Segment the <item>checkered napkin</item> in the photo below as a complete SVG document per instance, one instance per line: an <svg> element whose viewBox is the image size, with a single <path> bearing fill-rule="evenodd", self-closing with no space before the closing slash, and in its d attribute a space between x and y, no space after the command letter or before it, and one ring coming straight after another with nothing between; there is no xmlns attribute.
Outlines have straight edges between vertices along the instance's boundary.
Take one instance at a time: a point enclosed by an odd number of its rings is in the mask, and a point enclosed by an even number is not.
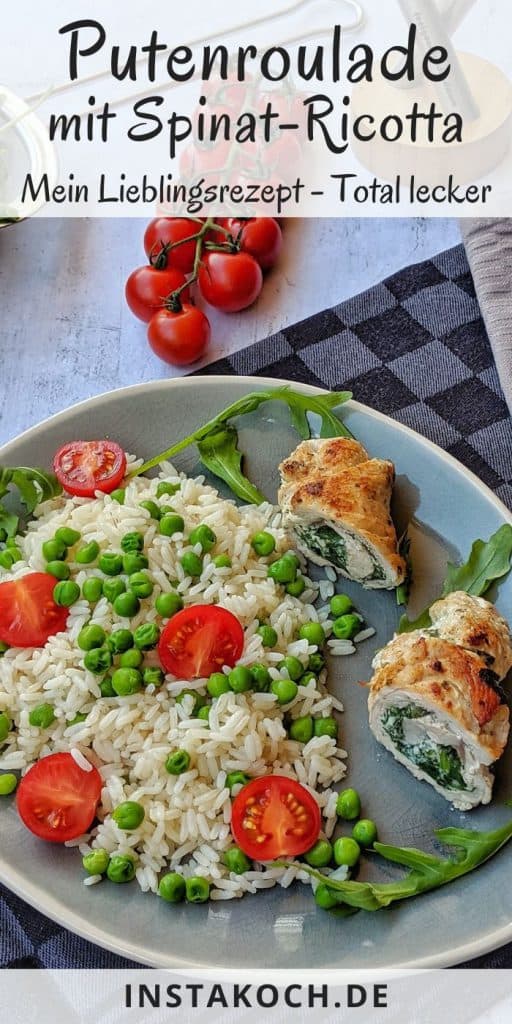
<svg viewBox="0 0 512 1024"><path fill-rule="evenodd" d="M512 508L512 425L475 293L464 249L461 245L422 263L409 267L361 295L314 316L200 371L204 374L236 374L266 376L310 383L335 390L350 389L358 400L385 413L425 435L464 463ZM0 886L0 967L129 967L129 962L98 948L59 927ZM467 966L512 967L512 944Z"/></svg>

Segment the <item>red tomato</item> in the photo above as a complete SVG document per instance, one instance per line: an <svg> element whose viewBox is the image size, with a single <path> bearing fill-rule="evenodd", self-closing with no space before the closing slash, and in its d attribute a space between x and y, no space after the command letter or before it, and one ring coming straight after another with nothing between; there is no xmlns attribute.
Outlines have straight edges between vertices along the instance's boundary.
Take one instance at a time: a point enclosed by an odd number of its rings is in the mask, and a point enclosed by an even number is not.
<svg viewBox="0 0 512 1024"><path fill-rule="evenodd" d="M26 575L14 581L7 581L0 584L0 641L14 647L42 647L49 637L65 629L69 612L68 608L58 606L53 599L53 592L56 582L54 577L46 573L37 572Z"/></svg>
<svg viewBox="0 0 512 1024"><path fill-rule="evenodd" d="M263 270L270 269L276 262L281 252L283 240L281 230L276 220L272 218L257 218L246 220L227 218L222 222L236 240L241 230L240 244L241 250L249 253L259 264Z"/></svg>
<svg viewBox="0 0 512 1024"><path fill-rule="evenodd" d="M165 309L154 314L148 326L148 341L154 352L162 359L172 365L187 365L199 359L204 352L209 343L211 333L209 321L203 312L191 304L183 303L181 311L175 312Z"/></svg>
<svg viewBox="0 0 512 1024"><path fill-rule="evenodd" d="M224 665L234 666L242 653L244 641L243 629L237 618L227 610L219 606L203 605L196 605L184 609L173 616L163 630L159 643L158 652L161 663L166 672L172 673L176 677L187 680L207 677L214 672L221 670Z"/></svg>
<svg viewBox="0 0 512 1024"><path fill-rule="evenodd" d="M173 266L161 270L148 264L132 272L127 280L125 288L126 301L131 311L141 320L149 322L155 312L163 307L165 299L173 292L185 284L186 278L182 271ZM187 288L182 293L183 299L188 301L189 295Z"/></svg>
<svg viewBox="0 0 512 1024"><path fill-rule="evenodd" d="M271 775L254 779L243 787L233 801L231 829L235 841L248 856L259 861L269 861L281 856L295 857L305 852L314 845L319 835L321 824L320 810L314 797L299 783L283 776Z"/></svg>
<svg viewBox="0 0 512 1024"><path fill-rule="evenodd" d="M93 821L103 785L99 772L91 764L91 770L86 771L79 766L70 753L56 753L45 757L34 764L22 778L17 789L17 808L23 822L30 831L41 839L62 844L79 836L87 830Z"/></svg>
<svg viewBox="0 0 512 1024"><path fill-rule="evenodd" d="M108 440L93 440L89 441L76 441L68 442L59 449L54 457L53 468L56 476L63 488L70 494L82 497L93 497L96 491L109 493L118 487L124 477L126 469L126 457L122 448L115 442Z"/></svg>
<svg viewBox="0 0 512 1024"><path fill-rule="evenodd" d="M263 280L261 268L254 258L245 252L233 253L213 252L204 253L199 270L198 279L199 288L205 300L211 305L225 312L235 312L250 306L258 297L261 291Z"/></svg>
<svg viewBox="0 0 512 1024"><path fill-rule="evenodd" d="M144 248L149 259L158 255L164 246L178 242L197 234L200 227L195 221L184 218L160 217L151 221L147 227L144 236ZM167 252L167 265L188 274L193 270L196 245L195 241L185 242Z"/></svg>

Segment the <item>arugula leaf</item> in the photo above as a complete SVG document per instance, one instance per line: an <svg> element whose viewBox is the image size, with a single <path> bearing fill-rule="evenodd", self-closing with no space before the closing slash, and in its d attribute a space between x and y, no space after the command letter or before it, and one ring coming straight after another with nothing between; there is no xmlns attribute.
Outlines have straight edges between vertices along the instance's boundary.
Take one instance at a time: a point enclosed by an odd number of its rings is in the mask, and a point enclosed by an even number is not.
<svg viewBox="0 0 512 1024"><path fill-rule="evenodd" d="M413 570L410 552L411 543L407 531L402 536L399 543L399 553L404 558L406 565L406 574L403 582L396 589L396 595L397 605L407 605L408 600L413 579Z"/></svg>
<svg viewBox="0 0 512 1024"><path fill-rule="evenodd" d="M456 848L457 853L454 858L444 859L417 849L396 847L376 842L373 850L386 860L411 869L404 878L390 883L339 881L317 871L302 863L294 865L326 885L343 904L368 911L375 911L388 907L391 903L412 897L440 887L474 870L498 852L512 837L512 822L494 831L481 832L452 828L437 829L434 833L443 845ZM280 866L290 866L288 862L276 862Z"/></svg>
<svg viewBox="0 0 512 1024"><path fill-rule="evenodd" d="M292 424L303 439L311 438L311 426L308 419L308 413L316 415L321 419L320 437L325 438L339 436L352 437L351 433L332 410L349 400L352 396L350 392L303 395L287 386L250 393L229 406L193 433L175 444L162 453L145 462L132 476L142 475L162 462L172 458L186 448L193 444L199 445L202 441L217 434L221 428L231 420L255 411L259 406L268 401L283 401L289 407ZM235 494L245 499L253 485L241 473L241 464L242 454L237 451L235 427L230 424L230 431L234 432L234 443L230 437L229 446L240 456L236 476L236 485L239 489L233 488ZM224 473L233 474L234 459L232 450L229 456L229 469L225 462L226 451L222 460L211 459L208 468L222 479L226 480ZM211 467L222 464L222 472L218 473ZM227 444L227 438L223 437L222 443ZM264 500L260 494L259 501ZM254 494L260 493L253 489ZM232 483L227 480L231 488Z"/></svg>
<svg viewBox="0 0 512 1024"><path fill-rule="evenodd" d="M494 582L505 577L512 569L512 526L504 523L487 542L476 540L473 544L469 558L463 565L458 567L448 562L446 577L442 589L441 598L457 590L462 590L474 596L484 596ZM399 634L421 628L428 628L431 624L429 609L425 609L416 620L410 621L406 615L401 618L398 629Z"/></svg>
<svg viewBox="0 0 512 1024"><path fill-rule="evenodd" d="M237 446L238 435L234 427L228 426L216 431L197 443L199 453L201 461L209 471L226 482L235 495L250 504L260 504L267 499L250 482L241 471L242 455Z"/></svg>
<svg viewBox="0 0 512 1024"><path fill-rule="evenodd" d="M29 467L0 467L0 499L6 496L12 488L19 492L19 499L24 506L28 515L31 516L38 504L60 494L62 489L55 476L40 469ZM19 517L11 513L0 502L0 537L4 534L7 538L14 537L18 531L19 525Z"/></svg>

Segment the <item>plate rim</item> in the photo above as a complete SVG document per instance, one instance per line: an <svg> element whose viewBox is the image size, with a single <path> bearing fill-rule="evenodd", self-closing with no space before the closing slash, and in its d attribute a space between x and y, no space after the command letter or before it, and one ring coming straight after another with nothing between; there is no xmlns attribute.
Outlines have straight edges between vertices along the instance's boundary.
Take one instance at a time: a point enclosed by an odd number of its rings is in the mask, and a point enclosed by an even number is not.
<svg viewBox="0 0 512 1024"><path fill-rule="evenodd" d="M85 939L117 955L152 967L180 969L208 969L208 965L180 958L173 952L172 961L155 951L150 954L129 940L112 940L108 933L88 922L50 895L40 891L30 880L26 883L24 877L4 861L0 852L0 881L19 897L63 927ZM45 418L0 446L0 461L9 457L9 449L20 441L29 441L43 428L64 421L69 414L86 407L93 408L115 395L155 391L176 387L197 387L224 384L231 379L253 388L284 385L310 393L327 393L328 389L282 378L260 377L231 374L206 374L194 377L161 378L109 390L79 401ZM454 966L500 948L512 939L512 921L480 939L474 939L445 953L410 959L381 970L431 969ZM384 413L351 399L346 405L348 409L368 415L375 420L390 423L400 431L434 452L458 474L470 479L477 488L497 510L505 521L512 524L512 513L490 488L453 456L429 439Z"/></svg>

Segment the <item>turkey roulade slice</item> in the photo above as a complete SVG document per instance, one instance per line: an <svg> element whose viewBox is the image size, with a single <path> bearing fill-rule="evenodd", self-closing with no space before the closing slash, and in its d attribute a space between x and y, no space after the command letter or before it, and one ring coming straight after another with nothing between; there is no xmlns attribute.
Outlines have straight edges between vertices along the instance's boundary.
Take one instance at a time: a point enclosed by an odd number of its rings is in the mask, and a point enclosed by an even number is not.
<svg viewBox="0 0 512 1024"><path fill-rule="evenodd" d="M395 475L393 464L388 461L370 458L362 445L350 438L304 440L280 467L282 482L278 498L283 514L283 522L298 548L312 561L320 565L330 565L343 575L371 589L392 589L404 581L406 564L399 554L397 536L390 513L390 504Z"/></svg>

